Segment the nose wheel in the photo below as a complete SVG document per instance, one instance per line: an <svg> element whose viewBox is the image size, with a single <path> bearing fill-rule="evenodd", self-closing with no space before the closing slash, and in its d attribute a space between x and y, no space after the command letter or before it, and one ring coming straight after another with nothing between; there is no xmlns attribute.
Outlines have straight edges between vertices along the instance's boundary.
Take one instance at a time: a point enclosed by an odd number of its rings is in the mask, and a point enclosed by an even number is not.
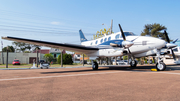
<svg viewBox="0 0 180 101"><path fill-rule="evenodd" d="M160 55L160 51L161 50L157 49L157 53L156 54L158 61L156 64L156 69L159 71L164 71L166 68L165 62L164 64L162 57L161 59Z"/></svg>
<svg viewBox="0 0 180 101"><path fill-rule="evenodd" d="M160 62L156 64L156 69L159 71L163 71L167 68L166 67L165 63L161 62Z"/></svg>

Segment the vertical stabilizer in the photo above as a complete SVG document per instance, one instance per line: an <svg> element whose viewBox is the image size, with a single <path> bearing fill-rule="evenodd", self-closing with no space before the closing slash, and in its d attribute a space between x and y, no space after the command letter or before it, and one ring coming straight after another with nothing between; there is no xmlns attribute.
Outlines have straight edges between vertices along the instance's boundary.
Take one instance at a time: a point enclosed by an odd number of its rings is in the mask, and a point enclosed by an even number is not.
<svg viewBox="0 0 180 101"><path fill-rule="evenodd" d="M79 30L80 37L80 41L83 42L88 41L85 37L82 31L83 30Z"/></svg>

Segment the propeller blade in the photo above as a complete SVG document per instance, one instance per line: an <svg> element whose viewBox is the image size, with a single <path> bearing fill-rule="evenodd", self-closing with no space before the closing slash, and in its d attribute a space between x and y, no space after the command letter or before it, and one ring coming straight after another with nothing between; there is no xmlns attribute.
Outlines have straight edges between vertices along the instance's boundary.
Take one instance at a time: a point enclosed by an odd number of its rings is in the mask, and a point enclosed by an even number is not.
<svg viewBox="0 0 180 101"><path fill-rule="evenodd" d="M172 42L173 43L175 43L178 39L178 38Z"/></svg>
<svg viewBox="0 0 180 101"><path fill-rule="evenodd" d="M129 53L131 54L129 47L128 49Z"/></svg>
<svg viewBox="0 0 180 101"><path fill-rule="evenodd" d="M173 50L171 48L172 55L174 60L176 61L176 58Z"/></svg>
<svg viewBox="0 0 180 101"><path fill-rule="evenodd" d="M126 41L126 39L123 31L120 24L119 23L119 27L122 34L122 38L123 36L124 41Z"/></svg>
<svg viewBox="0 0 180 101"><path fill-rule="evenodd" d="M168 43L170 43L170 41L167 33L164 29L164 33Z"/></svg>

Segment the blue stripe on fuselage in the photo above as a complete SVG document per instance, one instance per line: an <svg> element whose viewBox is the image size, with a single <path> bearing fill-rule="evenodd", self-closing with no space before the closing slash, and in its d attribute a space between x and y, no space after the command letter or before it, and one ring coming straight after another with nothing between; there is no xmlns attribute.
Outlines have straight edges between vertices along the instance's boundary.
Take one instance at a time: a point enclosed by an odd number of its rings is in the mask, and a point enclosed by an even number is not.
<svg viewBox="0 0 180 101"><path fill-rule="evenodd" d="M123 40L112 40L104 42L100 44L99 43L99 47L101 45L110 45L110 43L117 44L118 44L119 47L122 47L122 44Z"/></svg>

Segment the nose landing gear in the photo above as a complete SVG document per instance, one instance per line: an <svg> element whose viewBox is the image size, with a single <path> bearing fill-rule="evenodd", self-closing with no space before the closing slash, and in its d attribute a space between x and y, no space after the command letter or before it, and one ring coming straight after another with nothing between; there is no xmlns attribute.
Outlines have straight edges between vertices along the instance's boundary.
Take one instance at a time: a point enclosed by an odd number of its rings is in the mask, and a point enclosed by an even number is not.
<svg viewBox="0 0 180 101"><path fill-rule="evenodd" d="M157 51L156 55L158 59L157 63L156 64L156 69L159 71L164 71L166 69L166 65L163 61L160 56L160 50L158 48Z"/></svg>

